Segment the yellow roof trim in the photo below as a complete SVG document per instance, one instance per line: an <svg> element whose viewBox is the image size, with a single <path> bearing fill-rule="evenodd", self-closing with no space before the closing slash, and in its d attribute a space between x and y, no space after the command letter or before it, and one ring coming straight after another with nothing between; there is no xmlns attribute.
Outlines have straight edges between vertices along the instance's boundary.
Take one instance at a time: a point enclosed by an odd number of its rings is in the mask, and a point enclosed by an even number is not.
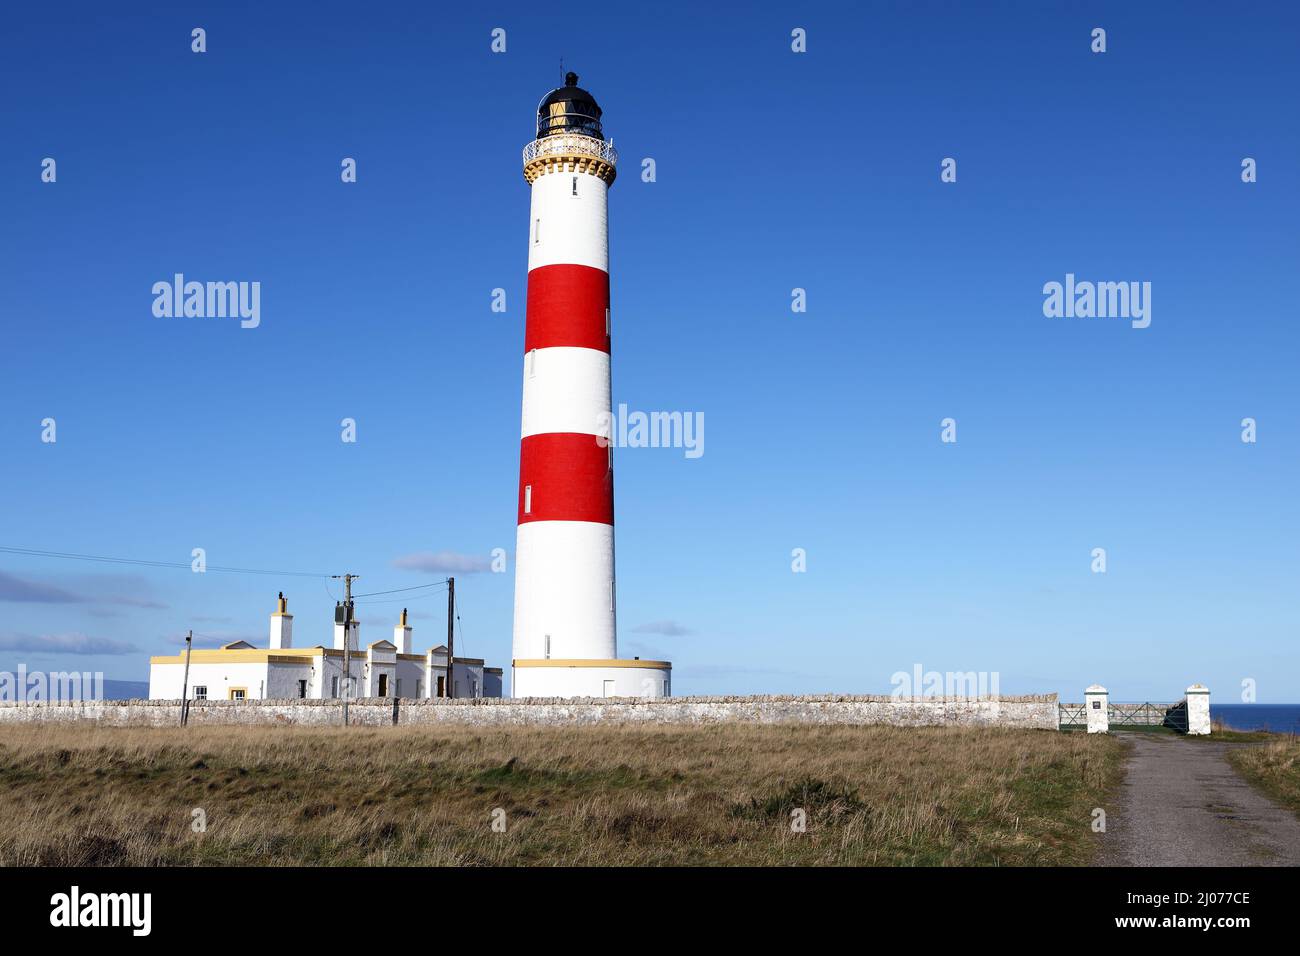
<svg viewBox="0 0 1300 956"><path fill-rule="evenodd" d="M322 648L305 648L263 649L251 648L230 650L220 649L196 649L191 652L191 663L232 663L265 662L273 659L277 662L295 662L318 656L322 653ZM183 652L173 656L151 656L150 664L185 664L185 655Z"/></svg>

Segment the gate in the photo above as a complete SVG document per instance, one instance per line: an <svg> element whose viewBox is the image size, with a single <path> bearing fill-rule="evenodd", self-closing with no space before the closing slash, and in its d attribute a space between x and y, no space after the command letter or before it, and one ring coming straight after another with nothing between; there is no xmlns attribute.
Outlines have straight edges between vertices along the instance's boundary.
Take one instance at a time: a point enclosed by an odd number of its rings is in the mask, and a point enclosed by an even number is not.
<svg viewBox="0 0 1300 956"><path fill-rule="evenodd" d="M1132 704L1108 703L1108 722L1111 729L1124 728L1136 729L1150 727L1164 727L1179 733L1187 734L1188 726L1186 699L1173 704L1148 702ZM1083 703L1060 703L1059 707L1059 726L1063 728L1086 728L1086 709Z"/></svg>
<svg viewBox="0 0 1300 956"><path fill-rule="evenodd" d="M1084 704L1067 704L1063 703L1059 705L1059 724L1062 729L1069 727L1086 728L1086 712Z"/></svg>

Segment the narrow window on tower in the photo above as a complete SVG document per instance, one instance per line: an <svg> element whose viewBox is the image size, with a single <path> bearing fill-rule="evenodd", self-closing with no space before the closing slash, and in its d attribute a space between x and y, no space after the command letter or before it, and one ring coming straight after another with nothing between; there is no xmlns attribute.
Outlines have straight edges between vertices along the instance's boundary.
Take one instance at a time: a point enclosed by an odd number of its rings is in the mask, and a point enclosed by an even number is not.
<svg viewBox="0 0 1300 956"><path fill-rule="evenodd" d="M526 485L524 492L524 514L531 514L531 504L532 490L531 485Z"/></svg>
<svg viewBox="0 0 1300 956"><path fill-rule="evenodd" d="M609 592L610 604L610 610L615 612L615 581L611 579Z"/></svg>
<svg viewBox="0 0 1300 956"><path fill-rule="evenodd" d="M610 309L607 307L605 311L605 318L606 334L608 338L611 333L611 318Z"/></svg>
<svg viewBox="0 0 1300 956"><path fill-rule="evenodd" d="M549 634L546 634L544 640L544 655L545 659L550 659L551 653L551 638Z"/></svg>
<svg viewBox="0 0 1300 956"><path fill-rule="evenodd" d="M535 373L535 357L536 349L528 351L526 358L527 375L529 378L533 378Z"/></svg>
<svg viewBox="0 0 1300 956"><path fill-rule="evenodd" d="M578 183L578 177L574 176L572 179L572 193L573 197L578 195L577 187Z"/></svg>
<svg viewBox="0 0 1300 956"><path fill-rule="evenodd" d="M540 220L539 218L535 220L534 237L534 245L540 244Z"/></svg>

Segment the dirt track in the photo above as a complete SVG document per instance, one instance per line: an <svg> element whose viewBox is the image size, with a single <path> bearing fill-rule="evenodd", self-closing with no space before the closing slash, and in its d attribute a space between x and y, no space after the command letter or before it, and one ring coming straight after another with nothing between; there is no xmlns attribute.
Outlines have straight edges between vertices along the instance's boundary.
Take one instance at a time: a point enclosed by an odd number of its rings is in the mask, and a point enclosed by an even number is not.
<svg viewBox="0 0 1300 956"><path fill-rule="evenodd" d="M1101 863L1122 866L1217 866L1300 865L1300 822L1294 814L1277 806L1240 777L1224 758L1229 747L1246 746L1154 734L1134 734L1126 779L1115 804L1108 808Z"/></svg>

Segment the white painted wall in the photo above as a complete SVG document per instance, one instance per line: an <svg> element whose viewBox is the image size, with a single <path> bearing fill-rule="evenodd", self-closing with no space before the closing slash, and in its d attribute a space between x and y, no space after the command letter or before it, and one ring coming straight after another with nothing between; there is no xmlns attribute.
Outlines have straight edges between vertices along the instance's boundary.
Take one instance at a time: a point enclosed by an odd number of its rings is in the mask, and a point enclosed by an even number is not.
<svg viewBox="0 0 1300 956"><path fill-rule="evenodd" d="M616 614L614 606L614 528L608 524L578 521L532 521L519 524L517 534L513 659L546 658L546 634L550 635L550 658L603 659L616 657Z"/></svg>
<svg viewBox="0 0 1300 956"><path fill-rule="evenodd" d="M531 208L529 224L529 270L550 264L578 264L608 272L607 220L607 184L598 177L587 173L550 172L538 177L531 186ZM577 185L577 195L573 195L575 178Z"/></svg>
<svg viewBox="0 0 1300 956"><path fill-rule="evenodd" d="M566 432L595 435L599 433L600 415L611 411L610 358L607 352L579 347L549 347L534 350L524 356L521 438L539 434Z"/></svg>
<svg viewBox="0 0 1300 956"><path fill-rule="evenodd" d="M257 699L270 696L267 692L269 665L257 662L195 663L190 665L188 697L192 699L195 686L206 686L208 699L227 700L230 688L241 687L246 688L246 699ZM156 699L180 699L184 678L184 664L150 664L150 697Z"/></svg>
<svg viewBox="0 0 1300 956"><path fill-rule="evenodd" d="M299 680L306 680L308 699L324 699L332 696L332 677L342 677L342 658L328 657L303 658L300 662L191 663L188 697L193 698L195 685L208 686L208 700L227 700L230 687L247 687L247 699L295 699L299 697ZM436 676L445 672L442 666L435 667L431 683L425 660L404 660L389 652L372 662L362 655L354 655L350 662L354 683L353 699L378 696L380 673L389 677L388 697L397 696L397 679L401 680L401 697L406 699L429 698L436 692ZM149 695L152 699L176 700L181 698L184 664L151 664ZM476 687L475 696L501 696L500 678L493 684L486 679L483 665L456 663L456 678L459 683L458 696L468 697Z"/></svg>
<svg viewBox="0 0 1300 956"><path fill-rule="evenodd" d="M649 667L513 667L512 697L573 697L577 696L662 697L671 696L671 671ZM611 693L606 694L607 681L612 681Z"/></svg>

